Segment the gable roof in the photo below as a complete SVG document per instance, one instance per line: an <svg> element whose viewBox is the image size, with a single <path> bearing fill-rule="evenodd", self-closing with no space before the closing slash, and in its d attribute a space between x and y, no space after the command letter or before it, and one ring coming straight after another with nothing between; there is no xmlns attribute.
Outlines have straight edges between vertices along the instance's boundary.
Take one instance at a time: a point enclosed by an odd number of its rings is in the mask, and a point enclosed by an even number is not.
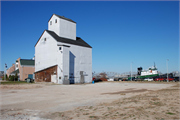
<svg viewBox="0 0 180 120"><path fill-rule="evenodd" d="M66 38L60 37L54 32L49 30L45 30L42 34L41 36L43 35L45 31L48 33L58 42L66 43L76 45L85 47L92 48L91 46L79 37L76 37L76 40L74 40ZM35 46L36 46L38 42L40 39L42 37L40 37Z"/></svg>
<svg viewBox="0 0 180 120"><path fill-rule="evenodd" d="M20 64L23 65L34 66L35 65L35 61L30 59L20 59Z"/></svg>
<svg viewBox="0 0 180 120"><path fill-rule="evenodd" d="M55 15L60 18L71 22L76 23L76 22L70 19L63 16L57 15L57 14L53 14L49 20L47 21L49 22L53 15Z"/></svg>
<svg viewBox="0 0 180 120"><path fill-rule="evenodd" d="M12 74L16 74L17 73L18 74L19 73L19 69L16 70L10 73L12 76Z"/></svg>
<svg viewBox="0 0 180 120"><path fill-rule="evenodd" d="M48 69L54 67L58 65L54 65L49 67L48 67L35 72L33 73L37 73Z"/></svg>

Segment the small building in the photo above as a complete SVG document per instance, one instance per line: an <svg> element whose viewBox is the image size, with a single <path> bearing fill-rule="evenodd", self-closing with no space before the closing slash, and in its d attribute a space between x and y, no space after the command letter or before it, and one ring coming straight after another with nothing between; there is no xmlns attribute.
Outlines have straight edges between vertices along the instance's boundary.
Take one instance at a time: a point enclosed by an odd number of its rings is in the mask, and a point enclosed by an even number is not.
<svg viewBox="0 0 180 120"><path fill-rule="evenodd" d="M76 22L63 16L58 16L60 15L53 14L49 20L48 23L48 30L44 30L44 31L35 45L35 81L40 82L52 82L60 84L63 84L65 80L69 80L71 84L72 83L88 83L92 82L92 47L79 37L76 37Z"/></svg>
<svg viewBox="0 0 180 120"><path fill-rule="evenodd" d="M6 72L9 78L9 75L14 76L15 76L16 73L18 75L18 79L22 81L23 81L27 78L29 77L33 78L33 75L35 71L35 61L31 59L24 59L18 58L15 63L16 64L13 64L8 70L7 68L7 72Z"/></svg>
<svg viewBox="0 0 180 120"><path fill-rule="evenodd" d="M4 75L4 71L0 71L0 79L1 81Z"/></svg>
<svg viewBox="0 0 180 120"><path fill-rule="evenodd" d="M13 65L7 69L6 72L7 76L9 77L10 74L15 71L15 64L11 64Z"/></svg>

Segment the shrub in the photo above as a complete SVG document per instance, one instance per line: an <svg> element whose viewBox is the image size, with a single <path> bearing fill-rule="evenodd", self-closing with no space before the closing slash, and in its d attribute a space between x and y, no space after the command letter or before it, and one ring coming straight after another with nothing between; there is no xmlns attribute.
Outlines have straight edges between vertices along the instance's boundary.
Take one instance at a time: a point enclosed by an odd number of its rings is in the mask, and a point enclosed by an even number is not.
<svg viewBox="0 0 180 120"><path fill-rule="evenodd" d="M18 81L18 76L16 72L15 77L15 81Z"/></svg>
<svg viewBox="0 0 180 120"><path fill-rule="evenodd" d="M14 81L14 76L12 75L10 79L10 81Z"/></svg>
<svg viewBox="0 0 180 120"><path fill-rule="evenodd" d="M6 80L8 80L8 77L6 73ZM5 79L3 75L2 80L4 80Z"/></svg>

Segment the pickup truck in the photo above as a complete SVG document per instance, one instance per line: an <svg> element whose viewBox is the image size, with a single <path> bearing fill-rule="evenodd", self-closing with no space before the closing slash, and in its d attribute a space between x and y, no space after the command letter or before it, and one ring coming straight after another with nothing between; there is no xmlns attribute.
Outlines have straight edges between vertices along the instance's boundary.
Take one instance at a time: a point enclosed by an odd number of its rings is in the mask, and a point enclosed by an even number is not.
<svg viewBox="0 0 180 120"><path fill-rule="evenodd" d="M168 77L168 80L171 81L175 81L175 79L173 78ZM167 81L167 77L165 80Z"/></svg>
<svg viewBox="0 0 180 120"><path fill-rule="evenodd" d="M165 81L165 78L155 78L154 81Z"/></svg>

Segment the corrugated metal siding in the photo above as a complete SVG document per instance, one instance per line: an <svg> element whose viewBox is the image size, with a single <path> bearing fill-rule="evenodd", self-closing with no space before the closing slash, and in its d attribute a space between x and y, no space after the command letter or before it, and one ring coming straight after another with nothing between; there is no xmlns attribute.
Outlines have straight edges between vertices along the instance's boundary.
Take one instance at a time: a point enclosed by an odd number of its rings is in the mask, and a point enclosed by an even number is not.
<svg viewBox="0 0 180 120"><path fill-rule="evenodd" d="M35 81L38 82L51 82L51 75L57 75L57 65L52 67L51 67L43 70L35 73Z"/></svg>

